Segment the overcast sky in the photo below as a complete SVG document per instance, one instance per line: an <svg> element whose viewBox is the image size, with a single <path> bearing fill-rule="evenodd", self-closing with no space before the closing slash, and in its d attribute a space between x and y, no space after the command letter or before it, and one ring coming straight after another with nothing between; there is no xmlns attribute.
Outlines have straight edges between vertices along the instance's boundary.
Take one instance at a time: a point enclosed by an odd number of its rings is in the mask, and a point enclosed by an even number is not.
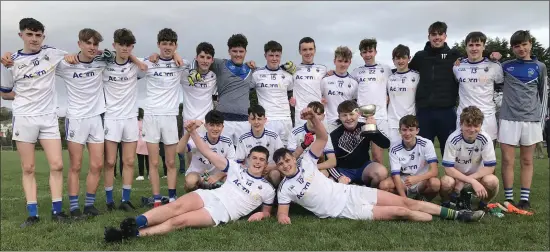
<svg viewBox="0 0 550 252"><path fill-rule="evenodd" d="M377 61L392 66L391 50L399 44L408 45L412 53L422 49L427 40L428 26L435 21L445 21L448 26L448 45L461 41L470 31L482 31L489 37L503 37L508 40L515 30L528 29L545 47L549 47L549 3L524 1L488 2L398 2L394 1L384 2L360 1L351 2L321 1L298 2L294 1L276 2L149 2L142 1L120 2L19 2L1 1L1 52L14 52L22 47L22 42L18 36L18 23L21 18L32 17L42 22L46 28L46 39L45 43L74 53L78 52L77 41L78 31L83 28L94 28L104 36L104 41L99 47L112 49L113 33L117 28L127 28L132 30L137 40L134 52L137 56L145 56L157 51L156 38L158 31L163 28L173 28L178 34L179 52L185 59L192 60L196 45L203 41L211 42L216 50L216 57L224 58L228 57L226 41L232 34L242 33L248 38L249 44L246 60L255 60L259 66L264 65L263 46L268 40L276 40L283 45L283 59L299 63L298 42L305 35L315 39L317 46L315 62L333 68L333 51L340 45L348 46L354 53L351 69L364 63L359 55L358 46L360 39L375 37L378 41L378 52ZM62 81L58 81L59 105L64 111L66 91ZM141 84L139 93L140 101L145 96L145 90ZM12 106L7 102L2 100L2 106Z"/></svg>

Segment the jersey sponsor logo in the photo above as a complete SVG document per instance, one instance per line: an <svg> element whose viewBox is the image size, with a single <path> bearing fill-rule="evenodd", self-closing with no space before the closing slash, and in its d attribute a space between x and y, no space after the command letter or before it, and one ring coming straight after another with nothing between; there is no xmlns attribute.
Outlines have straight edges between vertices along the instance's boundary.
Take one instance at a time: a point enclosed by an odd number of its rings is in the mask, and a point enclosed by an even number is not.
<svg viewBox="0 0 550 252"><path fill-rule="evenodd" d="M367 82L365 81L372 82L376 82L377 78L373 77L369 77L367 78L359 78L359 82Z"/></svg>
<svg viewBox="0 0 550 252"><path fill-rule="evenodd" d="M455 163L458 164L463 164L465 165L470 164L472 163L472 159L471 158L467 159L461 159L458 157L455 158Z"/></svg>
<svg viewBox="0 0 550 252"><path fill-rule="evenodd" d="M414 91L415 89L415 88L399 87L390 87L390 91L395 92L407 92L409 90Z"/></svg>
<svg viewBox="0 0 550 252"><path fill-rule="evenodd" d="M119 76L121 77L113 76L108 76L108 81L116 82L119 81L127 81L130 79L126 76Z"/></svg>
<svg viewBox="0 0 550 252"><path fill-rule="evenodd" d="M311 184L310 182L306 182L304 186L300 192L296 195L297 199L300 199L305 196L305 194L309 188L309 187ZM299 180L301 179L301 184L304 182L302 177L298 179L298 182L300 182Z"/></svg>
<svg viewBox="0 0 550 252"><path fill-rule="evenodd" d="M296 75L296 78L294 79L304 80L302 79L309 80L314 80L314 77L312 76L306 76Z"/></svg>
<svg viewBox="0 0 550 252"><path fill-rule="evenodd" d="M47 74L47 70L39 70L33 73L28 74L24 74L23 78L25 79L28 78L34 78L42 76Z"/></svg>
<svg viewBox="0 0 550 252"><path fill-rule="evenodd" d="M250 190L240 183L238 179L236 179L232 181L235 185L243 191L248 194L250 194Z"/></svg>
<svg viewBox="0 0 550 252"><path fill-rule="evenodd" d="M95 76L95 72L91 71L89 72L84 72L80 73L74 72L73 74L73 78L84 78L91 77Z"/></svg>
<svg viewBox="0 0 550 252"><path fill-rule="evenodd" d="M174 76L174 72L155 72L154 71L153 76L164 77L172 77Z"/></svg>
<svg viewBox="0 0 550 252"><path fill-rule="evenodd" d="M345 95L342 91L334 90L328 90L328 95L336 95L343 96Z"/></svg>
<svg viewBox="0 0 550 252"><path fill-rule="evenodd" d="M461 83L478 83L479 81L479 79L477 78L464 78L462 77L457 80Z"/></svg>
<svg viewBox="0 0 550 252"><path fill-rule="evenodd" d="M261 88L283 88L281 87L283 86L278 83L258 83L258 86Z"/></svg>
<svg viewBox="0 0 550 252"><path fill-rule="evenodd" d="M209 160L203 157L199 157L198 160L202 163L206 165L210 164Z"/></svg>
<svg viewBox="0 0 550 252"><path fill-rule="evenodd" d="M411 165L407 166L401 167L401 172L404 173L407 171L414 171L418 170L418 166L416 165Z"/></svg>

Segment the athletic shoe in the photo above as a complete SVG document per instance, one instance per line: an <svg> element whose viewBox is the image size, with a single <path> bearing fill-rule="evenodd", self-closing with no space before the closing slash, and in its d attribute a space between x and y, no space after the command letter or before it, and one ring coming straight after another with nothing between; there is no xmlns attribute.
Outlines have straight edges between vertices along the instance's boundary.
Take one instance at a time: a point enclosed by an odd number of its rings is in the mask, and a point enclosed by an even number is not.
<svg viewBox="0 0 550 252"><path fill-rule="evenodd" d="M466 210L459 210L458 213L457 220L465 222L478 222L484 217L485 213L485 211L480 210L476 211Z"/></svg>
<svg viewBox="0 0 550 252"><path fill-rule="evenodd" d="M136 181L143 181L144 180L144 176L138 176L136 179Z"/></svg>
<svg viewBox="0 0 550 252"><path fill-rule="evenodd" d="M52 212L52 219L53 221L62 222L66 222L70 221L70 217L63 212L61 212L54 214Z"/></svg>
<svg viewBox="0 0 550 252"><path fill-rule="evenodd" d="M81 220L85 219L86 215L85 217L80 210L81 209L77 209L70 211L70 217L74 220Z"/></svg>
<svg viewBox="0 0 550 252"><path fill-rule="evenodd" d="M525 200L520 200L516 206L518 208L523 210L527 210L531 208L530 203L529 201Z"/></svg>
<svg viewBox="0 0 550 252"><path fill-rule="evenodd" d="M141 199L141 206L144 207L152 207L154 203L154 201L153 197L146 197L142 196Z"/></svg>
<svg viewBox="0 0 550 252"><path fill-rule="evenodd" d="M40 220L38 216L29 216L26 220L25 222L20 225L20 228L23 228L31 226L39 222L39 220Z"/></svg>
<svg viewBox="0 0 550 252"><path fill-rule="evenodd" d="M105 227L104 232L104 238L105 242L110 243L118 242L122 242L123 238L122 235L122 231L113 227Z"/></svg>
<svg viewBox="0 0 550 252"><path fill-rule="evenodd" d="M123 220L120 225L120 228L122 232L122 238L124 239L128 239L132 238L137 237L138 233L138 230L135 218L131 217L130 217Z"/></svg>
<svg viewBox="0 0 550 252"><path fill-rule="evenodd" d="M471 201L472 193L465 190L462 190L458 199L457 200L457 204L456 206L458 210L472 210L471 203Z"/></svg>
<svg viewBox="0 0 550 252"><path fill-rule="evenodd" d="M95 208L96 207L92 205L90 206L85 206L84 209L84 215L86 215L90 217L94 217L100 215L100 214L99 210Z"/></svg>
<svg viewBox="0 0 550 252"><path fill-rule="evenodd" d="M514 206L516 206L516 202L515 204L514 200L510 199L506 199L508 200L505 200L505 202L508 202Z"/></svg>
<svg viewBox="0 0 550 252"><path fill-rule="evenodd" d="M108 203L106 204L107 208L108 211L112 211L116 209L115 203L113 202Z"/></svg>
<svg viewBox="0 0 550 252"><path fill-rule="evenodd" d="M130 212L136 209L132 204L130 201L124 201L119 205L118 209L122 210L126 212Z"/></svg>

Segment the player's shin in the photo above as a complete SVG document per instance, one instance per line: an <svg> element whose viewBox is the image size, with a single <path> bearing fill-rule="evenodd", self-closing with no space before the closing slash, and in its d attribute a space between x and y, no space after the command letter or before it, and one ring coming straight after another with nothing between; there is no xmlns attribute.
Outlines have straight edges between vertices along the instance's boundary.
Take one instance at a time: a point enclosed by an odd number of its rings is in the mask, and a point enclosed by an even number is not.
<svg viewBox="0 0 550 252"><path fill-rule="evenodd" d="M114 167L116 162L117 152L117 144L118 143L106 140L104 145L105 151L104 174L104 185L106 197L106 202L109 210L113 210L115 206L114 205L113 193L114 177Z"/></svg>
<svg viewBox="0 0 550 252"><path fill-rule="evenodd" d="M520 201L529 201L530 191L532 181L533 173L533 160L535 145L529 146L520 146L520 178L521 184Z"/></svg>
<svg viewBox="0 0 550 252"><path fill-rule="evenodd" d="M132 185L133 181L134 171L135 154L136 152L137 142L122 142L123 150L123 161L124 165L122 177L123 177L123 183L122 202L126 202L130 200L131 190Z"/></svg>
<svg viewBox="0 0 550 252"><path fill-rule="evenodd" d="M88 215L95 216L99 214L99 211L94 207L96 196L96 192L99 185L100 175L101 177L101 171L103 167L104 155L104 143L88 143L89 159L89 169L86 182L86 197L85 204L84 213Z"/></svg>
<svg viewBox="0 0 550 252"><path fill-rule="evenodd" d="M72 212L76 211L80 209L78 197L79 193L79 185L80 173L82 161L83 145L75 142L68 141L67 143L69 152L70 160L70 165L68 177L68 193L70 201L70 211Z"/></svg>
<svg viewBox="0 0 550 252"><path fill-rule="evenodd" d="M166 161L167 169L168 189L170 203L176 200L177 196L176 190L177 180L177 171L175 163L176 149L176 144L171 144L173 145L165 145Z"/></svg>
<svg viewBox="0 0 550 252"><path fill-rule="evenodd" d="M159 143L147 143L148 154L149 158L149 165L150 173L149 171L151 185L154 201L155 206L160 206L161 202L160 188L160 184L158 171L159 159Z"/></svg>
<svg viewBox="0 0 550 252"><path fill-rule="evenodd" d="M49 180L52 199L52 213L61 213L62 211L63 182L63 167L62 150L61 143L60 139L41 139L40 143L44 149L50 168L50 176Z"/></svg>
<svg viewBox="0 0 550 252"><path fill-rule="evenodd" d="M500 146L501 150L502 164L502 179L505 196L505 200L513 200L513 191L514 171L515 151L515 147L507 144L501 143Z"/></svg>
<svg viewBox="0 0 550 252"><path fill-rule="evenodd" d="M17 149L19 153L21 161L22 173L22 182L23 188L27 202L27 208L30 216L37 216L37 191L35 175L35 158L34 151L35 145L31 143L27 143L16 141Z"/></svg>

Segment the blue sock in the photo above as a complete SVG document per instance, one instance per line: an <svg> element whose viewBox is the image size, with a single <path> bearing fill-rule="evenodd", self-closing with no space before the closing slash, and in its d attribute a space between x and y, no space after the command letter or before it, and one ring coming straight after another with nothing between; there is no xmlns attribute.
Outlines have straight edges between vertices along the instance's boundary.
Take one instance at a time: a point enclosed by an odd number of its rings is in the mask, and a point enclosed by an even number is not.
<svg viewBox="0 0 550 252"><path fill-rule="evenodd" d="M56 199L52 199L52 212L53 214L57 214L62 212L62 199L60 198ZM78 196L76 196L77 198L77 209L78 207Z"/></svg>
<svg viewBox="0 0 550 252"><path fill-rule="evenodd" d="M525 188L521 187L520 196L520 200L522 200L529 201L530 191L530 189L529 188Z"/></svg>
<svg viewBox="0 0 550 252"><path fill-rule="evenodd" d="M504 188L505 199L508 200L513 200L513 188Z"/></svg>
<svg viewBox="0 0 550 252"><path fill-rule="evenodd" d="M131 185L123 185L122 196L122 202L129 201L130 199L131 189Z"/></svg>
<svg viewBox="0 0 550 252"><path fill-rule="evenodd" d="M34 202L27 202L27 209L29 216L29 217L38 216L37 207L37 202L33 201Z"/></svg>
<svg viewBox="0 0 550 252"><path fill-rule="evenodd" d="M153 196L155 202L161 202L161 195L159 194L157 194Z"/></svg>
<svg viewBox="0 0 550 252"><path fill-rule="evenodd" d="M113 188L112 186L110 187L105 187L106 198L106 202L107 204L112 203L114 202L113 197Z"/></svg>
<svg viewBox="0 0 550 252"><path fill-rule="evenodd" d="M168 189L168 195L170 199L175 199L176 197L176 189Z"/></svg>
<svg viewBox="0 0 550 252"><path fill-rule="evenodd" d="M451 202L452 201L456 201L456 200L458 197L458 193L456 192L452 192L450 195Z"/></svg>
<svg viewBox="0 0 550 252"><path fill-rule="evenodd" d="M86 197L85 206L93 206L95 202L96 195L94 194L86 193Z"/></svg>
<svg viewBox="0 0 550 252"><path fill-rule="evenodd" d="M75 196L69 196L70 204L70 211L73 211L79 209L79 198L78 200L79 196L77 195Z"/></svg>
<svg viewBox="0 0 550 252"><path fill-rule="evenodd" d="M136 224L138 228L143 228L147 227L148 222L147 218L143 215L138 215L140 216L136 217Z"/></svg>
<svg viewBox="0 0 550 252"><path fill-rule="evenodd" d="M479 201L478 209L479 207L479 209L483 209L487 207L487 203L483 201Z"/></svg>

